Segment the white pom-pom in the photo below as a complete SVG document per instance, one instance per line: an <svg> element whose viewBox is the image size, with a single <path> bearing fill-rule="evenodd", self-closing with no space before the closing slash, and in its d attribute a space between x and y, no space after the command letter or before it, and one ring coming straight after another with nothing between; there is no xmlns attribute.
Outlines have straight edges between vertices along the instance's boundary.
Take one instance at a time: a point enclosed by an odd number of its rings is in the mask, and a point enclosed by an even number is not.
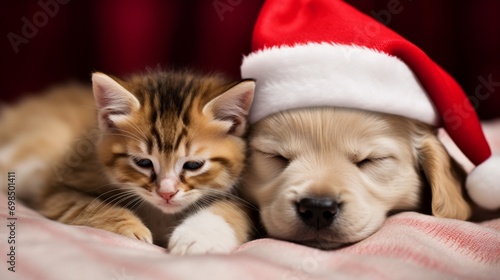
<svg viewBox="0 0 500 280"><path fill-rule="evenodd" d="M468 176L466 182L466 188L470 197L471 197L474 202L483 207L490 210L495 210L500 208L500 156L491 156L490 158L476 167Z"/></svg>

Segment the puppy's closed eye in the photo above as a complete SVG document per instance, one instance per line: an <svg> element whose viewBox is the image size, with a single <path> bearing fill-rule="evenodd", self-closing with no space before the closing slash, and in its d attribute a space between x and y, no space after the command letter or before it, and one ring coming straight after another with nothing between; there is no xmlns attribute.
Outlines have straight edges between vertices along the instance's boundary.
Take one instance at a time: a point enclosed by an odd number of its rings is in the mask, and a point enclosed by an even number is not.
<svg viewBox="0 0 500 280"><path fill-rule="evenodd" d="M275 161L283 167L287 167L290 162L291 161L289 157L287 157L277 152L266 152L259 150L255 150L258 152L266 157L266 158L271 159Z"/></svg>
<svg viewBox="0 0 500 280"><path fill-rule="evenodd" d="M371 166L376 165L382 163L382 161L385 161L391 158L392 157L387 156L384 156L380 157L369 157L356 161L355 162L356 166L361 169Z"/></svg>

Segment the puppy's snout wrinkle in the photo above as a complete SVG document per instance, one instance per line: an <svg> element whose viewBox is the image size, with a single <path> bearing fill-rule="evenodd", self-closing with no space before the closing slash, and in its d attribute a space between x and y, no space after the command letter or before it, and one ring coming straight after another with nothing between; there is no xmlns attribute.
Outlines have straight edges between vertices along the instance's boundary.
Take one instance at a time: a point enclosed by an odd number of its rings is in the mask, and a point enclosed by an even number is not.
<svg viewBox="0 0 500 280"><path fill-rule="evenodd" d="M331 225L336 215L339 210L339 205L334 199L330 198L320 197L322 198L314 197L308 197L300 200L297 204L297 213L301 220L307 225L315 228L318 230L327 227Z"/></svg>

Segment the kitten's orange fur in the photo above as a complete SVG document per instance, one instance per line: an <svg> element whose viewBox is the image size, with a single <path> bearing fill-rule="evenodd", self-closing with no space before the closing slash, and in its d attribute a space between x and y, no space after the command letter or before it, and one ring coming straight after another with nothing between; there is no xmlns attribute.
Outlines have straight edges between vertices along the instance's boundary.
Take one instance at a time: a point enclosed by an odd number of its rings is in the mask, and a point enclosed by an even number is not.
<svg viewBox="0 0 500 280"><path fill-rule="evenodd" d="M0 153L6 156L0 165L3 174L8 170L16 170L20 179L21 195L35 202L36 208L47 217L69 224L95 227L150 242L155 241L165 246L164 234L175 234L172 230L200 208L200 200L210 213L221 217L230 228L225 231L235 234L239 244L249 239L250 222L240 202L228 195L238 181L244 165L246 144L242 137L246 130L246 116L253 97L254 81L230 82L218 76L200 76L187 72L171 72L153 71L146 74L133 76L123 81L100 73L93 74L93 98L90 88L79 86L66 86L2 112L0 123L2 130ZM149 219L147 211L134 211L151 206L161 209L163 228L158 230L143 224ZM224 248L196 248L197 252L231 250ZM189 248L181 248L176 252L189 253ZM35 167L29 165L33 162L39 162ZM42 189L41 194L32 191Z"/></svg>

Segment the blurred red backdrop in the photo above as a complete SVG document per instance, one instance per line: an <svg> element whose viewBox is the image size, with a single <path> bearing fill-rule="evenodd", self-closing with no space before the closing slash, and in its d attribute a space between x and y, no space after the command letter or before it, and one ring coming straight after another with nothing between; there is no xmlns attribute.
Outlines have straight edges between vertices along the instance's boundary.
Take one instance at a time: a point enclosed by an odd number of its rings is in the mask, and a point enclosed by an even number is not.
<svg viewBox="0 0 500 280"><path fill-rule="evenodd" d="M52 84L72 79L88 81L92 71L102 71L117 75L122 75L143 69L147 66L188 67L204 71L221 71L232 77L238 77L242 56L250 51L251 34L253 25L264 0L193 0L189 1L141 0L89 0L42 0L38 1L3 1L0 5L0 33L3 37L0 47L0 102L11 103L25 95L37 92ZM421 48L453 76L457 79L467 93L473 95L480 82L479 76L493 81L490 87L491 95L476 106L481 119L500 117L500 14L500 1L490 0L481 1L425 0L349 0L351 4L360 10L377 18Z"/></svg>

